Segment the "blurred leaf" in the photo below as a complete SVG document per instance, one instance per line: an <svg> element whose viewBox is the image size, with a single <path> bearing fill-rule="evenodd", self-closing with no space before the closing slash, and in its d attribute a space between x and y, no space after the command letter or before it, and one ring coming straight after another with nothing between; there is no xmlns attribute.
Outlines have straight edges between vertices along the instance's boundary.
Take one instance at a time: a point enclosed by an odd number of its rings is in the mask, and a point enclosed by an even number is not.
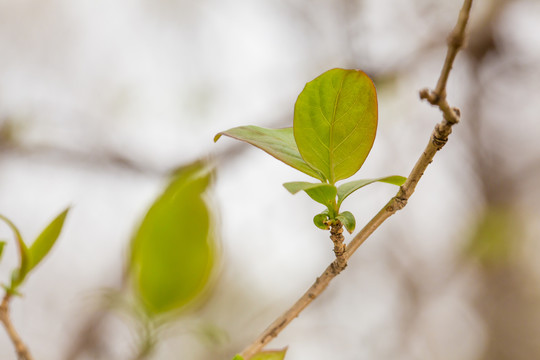
<svg viewBox="0 0 540 360"><path fill-rule="evenodd" d="M66 217L69 211L69 208L67 208L54 219L42 232L30 247L29 250L29 261L28 272L30 272L34 267L38 265L41 261L49 252L55 243L61 232Z"/></svg>
<svg viewBox="0 0 540 360"><path fill-rule="evenodd" d="M133 240L132 248L131 269L135 287L145 307L151 316L178 309L192 300L201 292L207 283L214 263L214 236L212 228L210 211L203 197L211 179L211 174L207 165L203 162L195 162L177 171L163 194L159 197L148 211Z"/></svg>
<svg viewBox="0 0 540 360"><path fill-rule="evenodd" d="M240 126L217 134L214 139L215 142L223 135L248 143L257 147L290 166L308 175L323 181L325 180L323 175L308 165L301 157L294 139L292 128L276 129L268 129L256 126Z"/></svg>
<svg viewBox="0 0 540 360"><path fill-rule="evenodd" d="M372 179L365 179L353 181L340 185L337 190L338 200L338 206L340 206L344 199L357 190L365 186L375 182L382 182L392 184L399 186L403 185L407 178L400 176L388 176L384 177Z"/></svg>
<svg viewBox="0 0 540 360"><path fill-rule="evenodd" d="M251 360L282 360L284 359L286 354L287 348L285 348L285 349L277 351L264 351L257 354L252 357Z"/></svg>
<svg viewBox="0 0 540 360"><path fill-rule="evenodd" d="M291 194L295 194L302 190L306 192L312 199L326 206L330 209L334 208L336 193L337 195L337 191L336 186L325 183L294 182L290 182L282 184Z"/></svg>
<svg viewBox="0 0 540 360"><path fill-rule="evenodd" d="M1 260L4 248L6 244L6 241L0 241L0 260Z"/></svg>
<svg viewBox="0 0 540 360"><path fill-rule="evenodd" d="M347 211L341 213L335 218L338 220L343 224L348 232L352 234L355 228L356 223L355 218L351 212Z"/></svg>
<svg viewBox="0 0 540 360"><path fill-rule="evenodd" d="M0 215L0 219L4 221L11 229L13 231L17 243L20 260L19 266L12 274L12 281L8 291L15 291L17 287L21 284L25 277L28 270L29 264L29 252L27 247L23 240L21 235L18 229L9 219L2 215Z"/></svg>
<svg viewBox="0 0 540 360"><path fill-rule="evenodd" d="M239 355L235 355L235 357L231 360L244 360L244 359L243 357Z"/></svg>
<svg viewBox="0 0 540 360"><path fill-rule="evenodd" d="M325 222L328 220L329 220L328 210L325 210L325 211L319 214L315 215L315 216L313 219L314 224L319 228L324 230L328 230L329 229L329 225Z"/></svg>
<svg viewBox="0 0 540 360"><path fill-rule="evenodd" d="M466 249L466 254L476 259L485 266L502 265L506 264L511 258L519 243L518 240L522 235L518 217L511 209L502 207L494 207L486 209L484 213L479 217L474 225L472 235Z"/></svg>
<svg viewBox="0 0 540 360"><path fill-rule="evenodd" d="M338 69L333 69L324 73L307 84L297 99L294 115L294 136L299 152L306 163L315 169L319 170L331 184L351 176L359 170L371 150L376 135L377 123L377 97L374 85L370 78L362 71Z"/></svg>

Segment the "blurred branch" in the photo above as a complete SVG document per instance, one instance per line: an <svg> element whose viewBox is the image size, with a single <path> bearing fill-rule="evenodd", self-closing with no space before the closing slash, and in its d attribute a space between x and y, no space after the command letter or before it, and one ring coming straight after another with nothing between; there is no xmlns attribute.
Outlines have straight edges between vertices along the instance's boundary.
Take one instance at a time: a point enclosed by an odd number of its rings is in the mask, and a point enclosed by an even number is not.
<svg viewBox="0 0 540 360"><path fill-rule="evenodd" d="M27 347L22 340L19 335L16 331L11 321L9 313L9 302L11 298L10 294L6 292L4 297L0 306L0 321L4 326L15 348L17 354L18 360L34 360L30 353Z"/></svg>
<svg viewBox="0 0 540 360"><path fill-rule="evenodd" d="M451 108L446 99L446 83L455 58L458 52L465 42L465 31L469 16L472 0L465 0L462 6L457 23L448 40L448 50L441 74L434 92L425 89L420 92L420 97L427 100L433 105L438 106L443 114L443 121L436 125L429 142L410 174L407 180L396 195L386 204L350 242L343 256L347 260L384 221L399 210L406 206L409 197L413 194L418 182L438 151L446 144L453 125L459 122L460 112L458 108ZM345 267L337 258L325 270L295 304L273 322L258 338L242 351L241 355L246 359L250 359L275 337L315 299L326 289L332 279L336 277Z"/></svg>

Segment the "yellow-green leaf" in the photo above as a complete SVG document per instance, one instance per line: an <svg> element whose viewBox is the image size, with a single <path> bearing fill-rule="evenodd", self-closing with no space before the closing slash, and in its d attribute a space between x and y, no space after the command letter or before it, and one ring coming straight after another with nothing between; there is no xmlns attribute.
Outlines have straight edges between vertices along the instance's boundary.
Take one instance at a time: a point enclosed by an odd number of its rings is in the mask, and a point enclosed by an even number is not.
<svg viewBox="0 0 540 360"><path fill-rule="evenodd" d="M28 248L23 239L18 229L9 219L2 215L0 215L0 219L4 221L11 229L14 233L20 258L19 267L14 270L10 287L11 290L15 291L16 287L21 284L25 277L29 267L29 254Z"/></svg>
<svg viewBox="0 0 540 360"><path fill-rule="evenodd" d="M215 235L213 230L211 213L204 197L212 176L207 164L203 162L196 162L176 171L169 185L148 211L133 240L132 246L131 271L135 288L149 314L156 315L179 309L195 298L206 287L214 262L214 247Z"/></svg>
<svg viewBox="0 0 540 360"><path fill-rule="evenodd" d="M344 225L346 229L351 235L354 230L356 225L356 223L355 218L351 212L347 211L341 213L335 218L338 220Z"/></svg>
<svg viewBox="0 0 540 360"><path fill-rule="evenodd" d="M213 140L216 141L223 135L248 143L257 147L290 166L308 175L318 179L324 182L324 176L318 171L309 166L302 158L299 152L293 136L293 128L273 129L269 129L256 126L241 126L218 133Z"/></svg>
<svg viewBox="0 0 540 360"><path fill-rule="evenodd" d="M306 192L312 199L326 206L330 209L334 209L334 207L337 191L336 186L325 183L294 182L290 182L282 184L291 194L295 194L302 190Z"/></svg>
<svg viewBox="0 0 540 360"><path fill-rule="evenodd" d="M283 360L285 357L287 350L287 348L286 348L282 350L270 351L266 351L260 352L252 357L251 360Z"/></svg>
<svg viewBox="0 0 540 360"><path fill-rule="evenodd" d="M375 182L380 182L387 183L399 186L403 185L407 178L400 176L393 175L395 176L390 176L378 178L370 179L365 179L353 181L341 185L337 188L338 202L338 206L340 206L344 199L357 190L367 185L371 184Z"/></svg>
<svg viewBox="0 0 540 360"><path fill-rule="evenodd" d="M326 210L321 213L314 216L313 221L315 225L319 228L323 230L328 230L330 227L327 222L328 219L329 221L329 214L328 210Z"/></svg>
<svg viewBox="0 0 540 360"><path fill-rule="evenodd" d="M324 73L307 84L298 98L295 107L293 128L294 136L299 152L306 163L323 174L326 179L332 184L339 180L350 177L360 169L371 149L375 138L377 126L377 98L374 84L366 74L357 70L332 69Z"/></svg>
<svg viewBox="0 0 540 360"><path fill-rule="evenodd" d="M4 248L6 244L6 241L0 241L0 260L1 260Z"/></svg>
<svg viewBox="0 0 540 360"><path fill-rule="evenodd" d="M49 252L55 243L61 232L66 217L69 211L69 207L61 213L46 227L29 248L29 263L28 272L30 272L34 267L38 265L41 261Z"/></svg>

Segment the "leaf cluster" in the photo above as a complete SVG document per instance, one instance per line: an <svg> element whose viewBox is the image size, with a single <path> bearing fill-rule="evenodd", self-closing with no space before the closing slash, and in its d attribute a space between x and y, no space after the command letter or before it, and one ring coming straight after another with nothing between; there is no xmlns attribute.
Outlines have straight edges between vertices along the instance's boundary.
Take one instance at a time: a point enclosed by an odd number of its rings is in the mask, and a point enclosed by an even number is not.
<svg viewBox="0 0 540 360"><path fill-rule="evenodd" d="M8 225L13 232L16 242L19 255L19 264L17 268L12 271L11 280L9 284L2 285L8 294L15 295L19 294L18 289L23 283L29 274L44 258L50 251L61 233L69 208L67 208L56 217L40 234L30 246L26 244L19 230L13 222L1 214L0 219ZM0 260L5 246L5 240L0 243Z"/></svg>
<svg viewBox="0 0 540 360"><path fill-rule="evenodd" d="M326 209L314 217L314 222L317 227L327 229L336 220L341 222L350 233L355 229L355 220L353 214L347 211L340 212L342 202L355 191L374 182L382 182L401 186L406 179L401 176L389 176L371 179L356 180L336 186L337 182L351 177L361 168L373 145L376 134L378 116L376 91L373 82L364 72L356 70L332 69L307 83L296 102L294 114L293 127L281 129L268 129L255 126L241 126L218 133L213 141L216 141L223 135L254 145L286 164L318 180L318 183L304 182L289 182L284 184L285 188L293 194L303 190L315 201L324 205Z"/></svg>

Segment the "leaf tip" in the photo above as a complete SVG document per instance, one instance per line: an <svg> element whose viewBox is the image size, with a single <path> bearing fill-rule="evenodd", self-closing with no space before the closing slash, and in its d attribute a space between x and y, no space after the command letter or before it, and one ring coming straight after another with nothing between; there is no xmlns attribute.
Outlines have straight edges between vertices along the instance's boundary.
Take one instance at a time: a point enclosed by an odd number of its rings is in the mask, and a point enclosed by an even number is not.
<svg viewBox="0 0 540 360"><path fill-rule="evenodd" d="M220 139L223 134L221 131L220 133L219 133L215 135L213 140L215 144L219 139Z"/></svg>

